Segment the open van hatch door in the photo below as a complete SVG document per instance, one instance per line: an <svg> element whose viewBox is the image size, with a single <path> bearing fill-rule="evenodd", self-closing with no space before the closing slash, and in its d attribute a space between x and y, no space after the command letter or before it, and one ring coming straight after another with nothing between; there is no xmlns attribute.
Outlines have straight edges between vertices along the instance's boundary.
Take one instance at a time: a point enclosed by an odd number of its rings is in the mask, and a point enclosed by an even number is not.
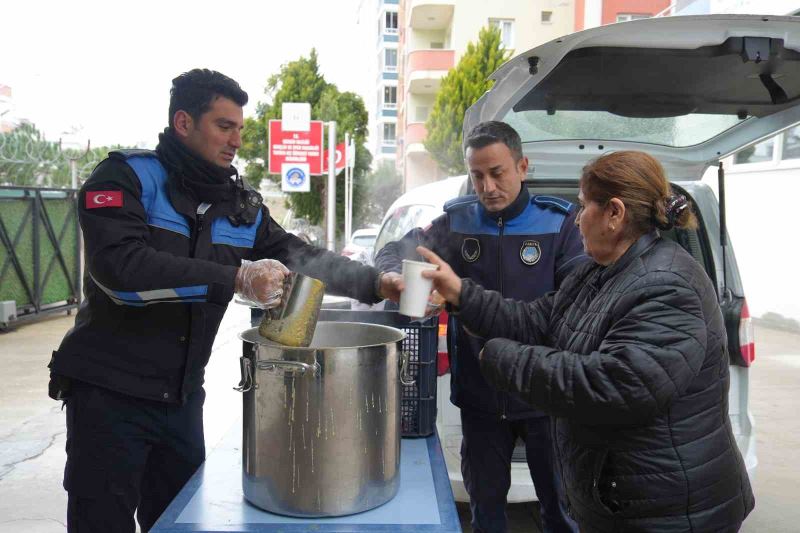
<svg viewBox="0 0 800 533"><path fill-rule="evenodd" d="M734 152L800 122L800 18L744 15L708 15L700 16L656 18L609 25L575 33L539 46L508 61L492 75L495 85L465 113L464 133L483 120L504 120L521 134L526 154L534 160L536 178L578 178L581 167L590 159L611 150L634 149L648 151L663 163L671 180L699 180L707 167Z"/></svg>

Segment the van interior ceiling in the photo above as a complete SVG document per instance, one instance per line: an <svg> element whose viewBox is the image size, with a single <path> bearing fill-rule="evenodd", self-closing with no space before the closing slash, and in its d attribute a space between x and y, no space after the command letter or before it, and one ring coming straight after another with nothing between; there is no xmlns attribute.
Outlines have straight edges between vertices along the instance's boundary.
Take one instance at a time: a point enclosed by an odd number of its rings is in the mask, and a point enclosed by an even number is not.
<svg viewBox="0 0 800 533"><path fill-rule="evenodd" d="M615 47L591 47L576 49L568 53L552 71L513 107L513 111L546 110L550 115L560 110L585 111L603 111L626 117L639 118L675 117L694 113L732 115L744 119L751 116L762 117L790 107L800 96L800 52L785 48L783 39L760 37L732 37L719 44L690 49L650 49ZM631 72L643 73L632 77Z"/></svg>

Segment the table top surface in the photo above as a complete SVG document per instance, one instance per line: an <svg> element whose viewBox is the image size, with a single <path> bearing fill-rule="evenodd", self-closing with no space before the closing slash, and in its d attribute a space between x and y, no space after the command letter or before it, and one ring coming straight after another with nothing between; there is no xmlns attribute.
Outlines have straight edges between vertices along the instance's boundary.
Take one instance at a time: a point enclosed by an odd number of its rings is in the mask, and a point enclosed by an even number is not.
<svg viewBox="0 0 800 533"><path fill-rule="evenodd" d="M435 434L425 438L401 439L400 487L397 495L390 501L374 509L352 515L329 518L296 518L269 513L247 502L243 495L241 484L241 419L232 427L152 528L150 533L201 532L299 532L303 531L334 532L376 532L399 531L430 532L461 532L460 525L439 440Z"/></svg>

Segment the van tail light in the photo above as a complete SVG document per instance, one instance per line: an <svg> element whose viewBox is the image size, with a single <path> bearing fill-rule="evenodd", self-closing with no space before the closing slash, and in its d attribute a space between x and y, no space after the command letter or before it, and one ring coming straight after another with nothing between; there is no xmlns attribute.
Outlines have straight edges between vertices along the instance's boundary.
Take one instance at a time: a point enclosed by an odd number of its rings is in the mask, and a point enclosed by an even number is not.
<svg viewBox="0 0 800 533"><path fill-rule="evenodd" d="M744 300L741 308L739 328L739 340L742 362L749 367L755 359L755 345L753 323L751 318L746 300Z"/></svg>
<svg viewBox="0 0 800 533"><path fill-rule="evenodd" d="M446 311L442 311L439 315L438 336L437 372L438 377L448 373L449 369L449 359L447 349L447 338L448 314Z"/></svg>

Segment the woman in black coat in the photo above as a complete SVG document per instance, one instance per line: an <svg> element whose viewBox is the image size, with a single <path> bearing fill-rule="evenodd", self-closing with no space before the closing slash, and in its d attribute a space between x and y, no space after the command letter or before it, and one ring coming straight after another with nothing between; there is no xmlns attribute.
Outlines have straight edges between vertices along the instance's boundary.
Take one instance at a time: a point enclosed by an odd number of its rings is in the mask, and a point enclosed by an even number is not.
<svg viewBox="0 0 800 533"><path fill-rule="evenodd" d="M581 211L577 219L587 253L594 261L577 268L562 284L560 290L529 303L503 299L497 292L486 291L468 279L460 280L446 263L425 248L418 251L441 268L423 275L433 278L436 290L448 300L472 334L490 338L481 354L481 369L488 381L500 390L515 393L555 418L554 441L571 511L584 532L684 532L737 531L755 504L748 477L732 432L728 412L729 368L726 331L714 286L701 266L677 244L660 237L658 229L695 227L696 221L685 197L672 194L660 163L646 153L627 151L604 155L584 167L580 182Z"/></svg>

